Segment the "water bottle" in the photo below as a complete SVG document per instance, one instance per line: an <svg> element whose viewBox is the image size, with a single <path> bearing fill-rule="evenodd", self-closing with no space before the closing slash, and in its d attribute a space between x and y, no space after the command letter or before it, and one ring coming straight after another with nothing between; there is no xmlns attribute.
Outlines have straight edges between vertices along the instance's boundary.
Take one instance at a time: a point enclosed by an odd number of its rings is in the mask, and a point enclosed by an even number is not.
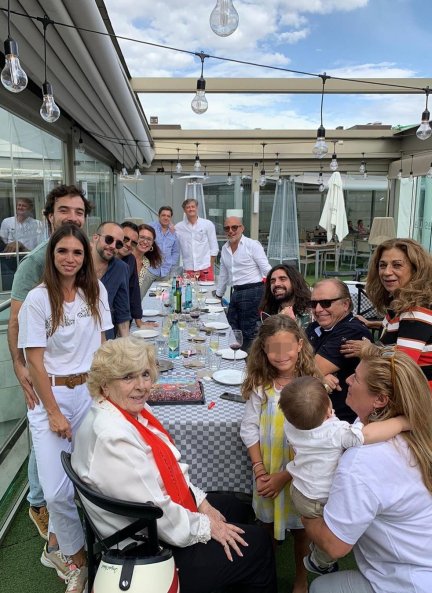
<svg viewBox="0 0 432 593"><path fill-rule="evenodd" d="M178 324L177 319L173 319L172 324L170 330L168 344L168 355L170 359L177 358L180 356L180 338Z"/></svg>
<svg viewBox="0 0 432 593"><path fill-rule="evenodd" d="M182 289L181 289L179 281L176 281L175 300L175 313L180 314L182 309Z"/></svg>
<svg viewBox="0 0 432 593"><path fill-rule="evenodd" d="M190 283L188 282L185 289L185 293L184 308L186 310L190 310L192 307L192 289Z"/></svg>

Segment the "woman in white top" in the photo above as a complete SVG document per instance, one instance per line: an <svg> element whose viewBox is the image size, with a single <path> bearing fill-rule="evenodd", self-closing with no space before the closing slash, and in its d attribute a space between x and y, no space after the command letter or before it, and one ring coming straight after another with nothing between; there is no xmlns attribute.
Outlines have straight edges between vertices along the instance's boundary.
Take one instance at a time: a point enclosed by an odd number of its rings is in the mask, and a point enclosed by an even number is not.
<svg viewBox="0 0 432 593"><path fill-rule="evenodd" d="M320 577L312 582L310 593L346 593L354 591L358 593L430 593L432 585L432 401L427 381L417 364L405 353L369 346L355 372L348 380L347 404L353 409L364 424L405 415L412 429L386 442L347 449L340 460L322 517L302 520L310 538L334 559L344 556L353 548L359 571L343 571Z"/></svg>
<svg viewBox="0 0 432 593"><path fill-rule="evenodd" d="M73 488L61 465L60 451L72 451L74 435L92 403L85 382L93 355L104 339L104 331L113 327L105 288L96 278L88 240L82 231L73 225L66 224L60 227L52 236L47 246L43 283L30 291L19 313L19 331L18 346L24 349L31 379L40 402L33 410L27 410L35 450L39 475L50 515L48 544L44 549L41 560L44 565L55 568L60 576L69 583L67 591L81 592L84 588L86 575L83 531L74 501ZM72 558L69 570L63 570L58 563L58 554ZM55 555L57 540L60 549Z"/></svg>

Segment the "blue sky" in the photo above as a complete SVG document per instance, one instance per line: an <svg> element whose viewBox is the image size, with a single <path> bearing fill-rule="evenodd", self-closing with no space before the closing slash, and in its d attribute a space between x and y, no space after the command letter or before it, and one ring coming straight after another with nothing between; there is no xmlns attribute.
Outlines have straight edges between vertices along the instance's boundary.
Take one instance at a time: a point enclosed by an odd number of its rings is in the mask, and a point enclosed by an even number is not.
<svg viewBox="0 0 432 593"><path fill-rule="evenodd" d="M216 55L317 73L325 72L345 77L431 77L430 60L432 43L429 28L430 1L422 0L265 0L233 1L241 19L238 30L230 37L220 38L211 31L207 20L216 0L166 0L162 2L151 0L105 0L116 34L193 51L201 51ZM194 95L139 95L147 117L158 115L160 124L179 124L185 129L228 129L232 128L303 129L316 128L319 123L319 95L213 95L207 93L209 108L205 114L195 115L189 105ZM328 129L341 125L346 127L375 121L395 125L416 124L425 105L425 95L382 95L344 96L326 95L324 105L324 124ZM201 64L197 58L186 54L119 41L132 76L182 76L199 78ZM204 77L279 77L285 73L206 59Z"/></svg>

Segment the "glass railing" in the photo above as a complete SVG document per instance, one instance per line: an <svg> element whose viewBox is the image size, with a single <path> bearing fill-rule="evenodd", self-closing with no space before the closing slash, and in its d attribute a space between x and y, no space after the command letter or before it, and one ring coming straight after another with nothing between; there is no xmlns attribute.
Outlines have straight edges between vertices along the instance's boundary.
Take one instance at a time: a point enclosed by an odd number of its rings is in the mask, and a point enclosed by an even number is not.
<svg viewBox="0 0 432 593"><path fill-rule="evenodd" d="M29 439L26 415L26 407L22 391L15 376L7 342L7 327L10 310L10 299L6 299L3 293L0 305L0 540L6 530L15 510L22 499L27 485L27 459L29 451Z"/></svg>

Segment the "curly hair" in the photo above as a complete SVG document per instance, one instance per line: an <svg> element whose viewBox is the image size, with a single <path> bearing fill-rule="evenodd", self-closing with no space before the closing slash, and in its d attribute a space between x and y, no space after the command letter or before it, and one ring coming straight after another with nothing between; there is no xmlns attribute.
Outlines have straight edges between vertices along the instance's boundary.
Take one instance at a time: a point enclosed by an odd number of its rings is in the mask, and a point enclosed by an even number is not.
<svg viewBox="0 0 432 593"><path fill-rule="evenodd" d="M370 261L365 289L368 297L378 311L384 314L389 306L398 314L419 307L425 307L429 308L432 303L432 257L417 241L407 238L400 239L396 238L385 241L377 247ZM384 287L379 276L379 263L383 252L394 248L398 249L404 253L412 268L412 273L409 283L397 291L395 295L389 294Z"/></svg>
<svg viewBox="0 0 432 593"><path fill-rule="evenodd" d="M432 400L428 382L420 368L413 359L403 352L390 348L380 348L374 345L370 345L362 350L361 359L368 369L365 375L366 386L371 395L385 395L388 399L387 405L381 409L379 413L369 417L369 422L385 420L403 414L410 422L411 430L400 433L407 442L411 452L419 467L425 487L432 493Z"/></svg>
<svg viewBox="0 0 432 593"><path fill-rule="evenodd" d="M299 376L309 375L322 379L322 375L315 363L314 352L303 330L298 326L296 322L287 316L282 314L278 314L265 319L259 329L258 334L253 343L247 361L247 371L246 378L241 387L241 393L245 400L249 399L251 392L261 387L265 390L271 387L274 381L278 376L278 370L269 363L265 349L267 339L281 332L285 332L293 335L297 342L302 341L302 346L299 352L294 375Z"/></svg>
<svg viewBox="0 0 432 593"><path fill-rule="evenodd" d="M55 187L48 193L44 207L43 213L47 221L49 229L51 230L51 223L49 219L50 214L54 214L54 206L57 200L65 196L72 197L80 197L83 202L85 217L86 217L91 213L93 206L85 196L85 192L75 185L70 185L62 184Z"/></svg>
<svg viewBox="0 0 432 593"><path fill-rule="evenodd" d="M162 263L163 259L161 251L156 242L156 234L155 229L151 226L146 224L142 224L138 226L138 231L145 230L151 233L153 237L153 243L151 249L145 253L145 257L149 260L151 267L156 268L160 267ZM139 255L141 253L137 252Z"/></svg>
<svg viewBox="0 0 432 593"><path fill-rule="evenodd" d="M267 275L265 285L265 291L259 308L270 315L274 315L278 313L280 305L272 293L271 278L274 272L281 270L285 272L289 279L291 284L294 297L293 311L295 315L301 315L308 311L311 295L310 289L304 278L301 274L294 266L290 266L283 264L278 264L271 268Z"/></svg>
<svg viewBox="0 0 432 593"><path fill-rule="evenodd" d="M141 339L128 336L104 342L96 352L94 356L87 380L87 386L92 397L96 398L103 394L102 388L113 380L119 379L129 374L134 374L142 371L148 369L152 382L156 381L158 375L157 370L154 348L151 344L144 343Z"/></svg>

